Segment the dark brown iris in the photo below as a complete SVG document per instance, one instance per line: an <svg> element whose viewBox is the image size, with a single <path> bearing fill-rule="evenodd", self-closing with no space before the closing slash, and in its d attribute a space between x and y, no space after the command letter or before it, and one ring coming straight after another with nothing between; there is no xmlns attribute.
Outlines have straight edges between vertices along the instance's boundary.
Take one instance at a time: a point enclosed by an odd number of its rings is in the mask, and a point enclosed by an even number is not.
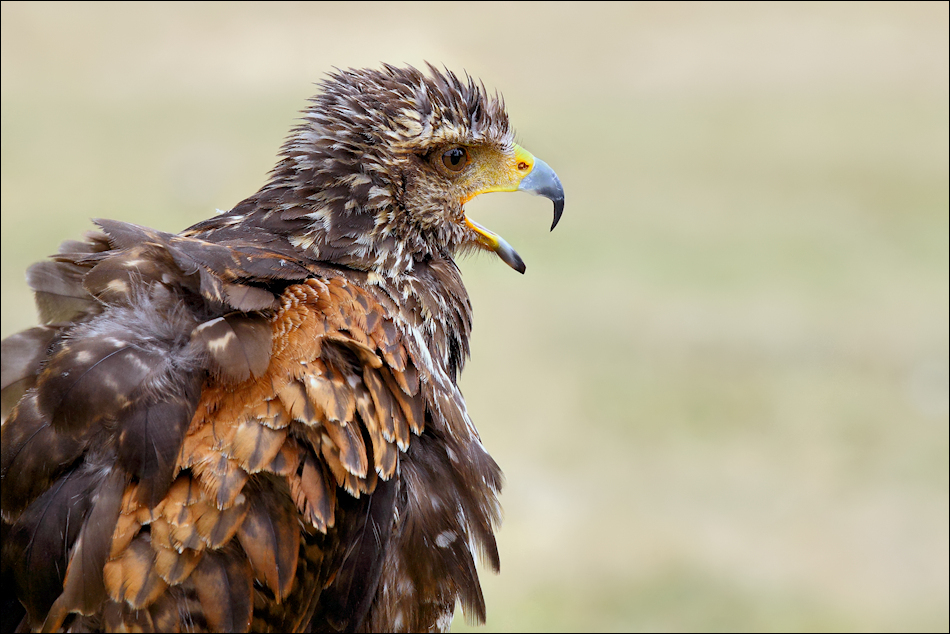
<svg viewBox="0 0 950 634"><path fill-rule="evenodd" d="M468 154L464 147L453 147L442 154L442 162L445 168L453 172L459 172L468 164Z"/></svg>

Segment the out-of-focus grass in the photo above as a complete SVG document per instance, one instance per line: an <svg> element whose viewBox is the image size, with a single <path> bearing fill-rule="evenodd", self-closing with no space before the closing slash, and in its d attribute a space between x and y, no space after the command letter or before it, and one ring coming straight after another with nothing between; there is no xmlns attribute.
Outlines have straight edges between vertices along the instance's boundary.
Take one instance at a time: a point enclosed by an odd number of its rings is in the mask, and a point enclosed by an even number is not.
<svg viewBox="0 0 950 634"><path fill-rule="evenodd" d="M431 60L469 71L504 92L520 142L558 170L568 194L563 225L548 235L549 202L518 196L489 195L470 204L470 213L506 237L528 261L524 278L488 256L462 264L476 311L473 354L462 381L474 419L506 475L501 576L483 575L489 610L488 630L766 629L948 629L948 14L947 5L573 5L330 6L272 5L2 5L2 335L30 326L35 319L22 270L102 215L175 231L238 201L259 187L289 126L323 72L339 67Z"/></svg>

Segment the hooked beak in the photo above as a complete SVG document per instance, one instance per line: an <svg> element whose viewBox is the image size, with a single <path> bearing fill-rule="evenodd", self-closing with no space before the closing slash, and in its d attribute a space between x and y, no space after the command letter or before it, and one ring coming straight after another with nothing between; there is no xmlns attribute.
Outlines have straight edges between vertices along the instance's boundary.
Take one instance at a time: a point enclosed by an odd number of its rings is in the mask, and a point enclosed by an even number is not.
<svg viewBox="0 0 950 634"><path fill-rule="evenodd" d="M475 192L472 196L493 191L521 191L545 197L551 200L554 206L554 214L551 231L557 226L563 213L564 203L564 190L558 177L548 164L534 156L516 144L512 165L500 172L498 181ZM526 270L525 263L511 245L500 236L466 217L464 221L477 235L477 241L482 247L494 252L510 267L523 274Z"/></svg>
<svg viewBox="0 0 950 634"><path fill-rule="evenodd" d="M536 158L533 169L520 183L518 190L545 197L551 200L554 206L554 214L551 231L557 226L563 212L564 204L564 192L560 181L554 171L543 161Z"/></svg>

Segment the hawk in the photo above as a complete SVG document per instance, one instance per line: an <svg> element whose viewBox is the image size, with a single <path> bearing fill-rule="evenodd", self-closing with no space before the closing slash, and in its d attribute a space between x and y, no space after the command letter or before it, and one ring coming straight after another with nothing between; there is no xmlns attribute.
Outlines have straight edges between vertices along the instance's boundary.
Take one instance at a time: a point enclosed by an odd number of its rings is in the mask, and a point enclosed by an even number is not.
<svg viewBox="0 0 950 634"><path fill-rule="evenodd" d="M175 235L106 219L82 241L66 241L50 260L33 265L27 274L43 324L10 337L2 342L2 561L4 629L59 631L426 631L447 629L458 602L471 620L484 621L485 606L475 567L476 555L497 571L499 560L493 529L498 520L501 472L479 440L456 382L470 349L471 305L454 258L470 250L488 250L522 273L526 265L507 241L465 216L464 203L484 192L526 191L553 199L555 226L564 206L563 188L551 167L514 143L503 101L469 77L430 67L428 72L386 65L380 69L337 71L325 80L287 139L266 185L233 208Z"/></svg>

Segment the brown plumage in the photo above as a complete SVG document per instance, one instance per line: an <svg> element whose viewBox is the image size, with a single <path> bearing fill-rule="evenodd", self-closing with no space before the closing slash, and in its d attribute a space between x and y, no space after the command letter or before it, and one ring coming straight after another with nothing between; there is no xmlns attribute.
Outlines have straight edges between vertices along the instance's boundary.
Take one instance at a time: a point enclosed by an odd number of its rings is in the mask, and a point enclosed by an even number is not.
<svg viewBox="0 0 950 634"><path fill-rule="evenodd" d="M475 568L476 553L499 569L493 528L499 517L500 471L482 445L455 382L469 351L471 307L453 257L468 249L488 249L523 273L524 263L504 240L464 217L463 204L480 192L525 190L555 201L555 224L563 206L563 191L550 168L514 144L503 104L473 81L431 68L430 74L386 66L381 70L341 71L327 79L287 141L267 185L233 209L174 235L115 221L96 221L102 230L63 244L58 254L28 270L43 324L2 341L3 630L306 631L419 631L447 629L457 602L476 622L484 619L485 607Z"/></svg>

